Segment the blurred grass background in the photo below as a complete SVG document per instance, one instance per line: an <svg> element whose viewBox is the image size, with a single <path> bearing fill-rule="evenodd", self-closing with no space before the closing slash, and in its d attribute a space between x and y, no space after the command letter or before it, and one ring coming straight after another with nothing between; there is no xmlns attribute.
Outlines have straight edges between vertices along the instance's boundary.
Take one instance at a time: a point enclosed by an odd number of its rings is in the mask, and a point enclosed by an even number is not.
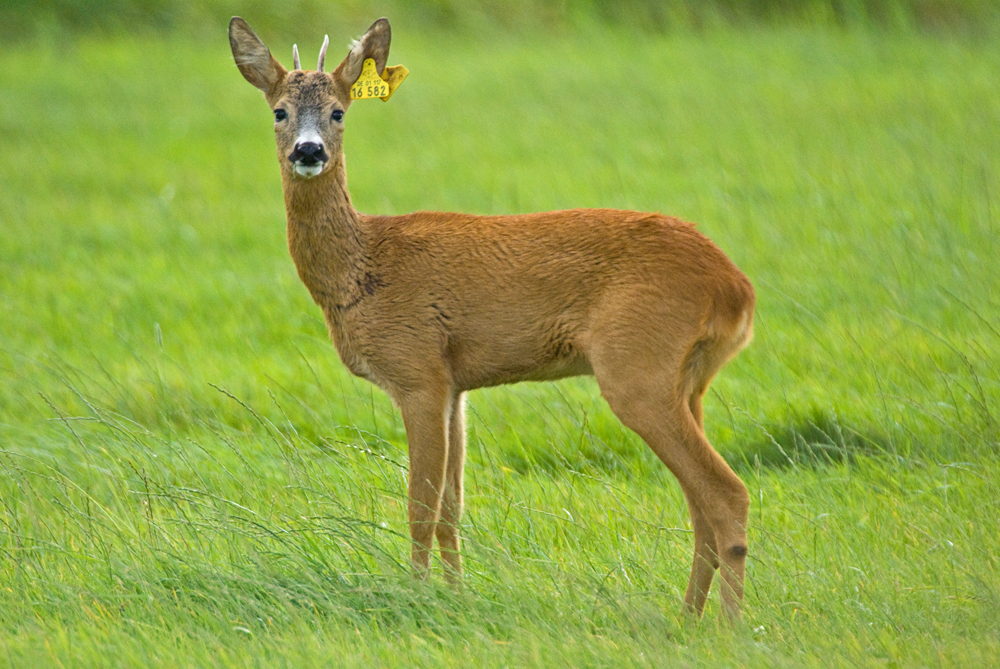
<svg viewBox="0 0 1000 669"><path fill-rule="evenodd" d="M995 537L1000 508L1000 276L994 268L1000 253L1000 60L991 3L382 3L260 3L225 5L3 4L4 67L0 69L0 644L0 666L699 666L990 666L1000 654L1000 551ZM745 626L718 627L715 596L704 621L693 625L678 612L692 548L686 510L676 482L644 445L609 413L590 378L470 393L466 589L459 593L408 578L405 512L406 443L398 414L381 392L345 373L285 248L283 206L268 108L234 67L224 32L231 14L243 14L286 65L296 40L308 64L326 31L340 48L383 13L394 21L392 62L409 66L412 75L390 102L352 106L344 136L352 196L362 212L393 214L425 208L499 214L594 205L661 211L695 221L752 277L759 296L755 341L718 378L706 403L708 436L739 471L753 494Z"/></svg>
<svg viewBox="0 0 1000 669"><path fill-rule="evenodd" d="M93 32L108 34L134 33L140 30L210 37L214 27L235 14L254 17L254 25L274 35L297 36L303 25L366 25L374 17L386 15L417 29L447 31L487 37L505 31L562 31L599 26L624 28L650 33L771 25L940 31L977 33L994 24L1000 12L997 0L523 0L337 0L252 0L239 2L160 0L7 0L0 7L0 36L10 40L38 34Z"/></svg>

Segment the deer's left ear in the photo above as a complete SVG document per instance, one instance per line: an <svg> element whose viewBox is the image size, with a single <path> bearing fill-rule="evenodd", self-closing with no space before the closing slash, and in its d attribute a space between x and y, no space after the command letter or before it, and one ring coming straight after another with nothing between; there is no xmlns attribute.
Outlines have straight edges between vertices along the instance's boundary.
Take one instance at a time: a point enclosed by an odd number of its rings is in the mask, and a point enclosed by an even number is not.
<svg viewBox="0 0 1000 669"><path fill-rule="evenodd" d="M362 37L354 42L348 55L332 74L346 90L356 82L362 71L364 60L371 58L375 61L377 72L381 75L387 62L391 38L391 29L388 19L382 18L376 20Z"/></svg>
<svg viewBox="0 0 1000 669"><path fill-rule="evenodd" d="M229 39L236 64L247 81L264 92L269 102L278 86L287 74L287 70L275 59L266 46L243 19L239 17L232 17L229 29Z"/></svg>

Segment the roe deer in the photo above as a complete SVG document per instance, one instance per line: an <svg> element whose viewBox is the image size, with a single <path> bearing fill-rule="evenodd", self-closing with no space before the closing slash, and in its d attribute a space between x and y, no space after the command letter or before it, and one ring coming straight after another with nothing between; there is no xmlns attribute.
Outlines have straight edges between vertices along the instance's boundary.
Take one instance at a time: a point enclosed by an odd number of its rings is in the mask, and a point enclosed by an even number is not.
<svg viewBox="0 0 1000 669"><path fill-rule="evenodd" d="M348 192L342 141L351 88L370 57L381 74L386 66L391 34L387 19L376 20L332 73L323 72L324 48L316 71L301 71L295 50L295 69L287 72L243 19L234 16L228 31L235 62L246 80L262 91L273 112L287 219L288 247L301 279L322 311L337 350L347 369L385 390L402 412L409 449L408 512L413 566L418 575L426 577L435 535L449 581L461 578L459 526L462 512L465 447L464 402L466 391L500 384L592 374L612 411L642 438L679 480L691 514L696 549L684 603L700 616L715 572L721 567L723 612L736 619L742 606L749 497L745 486L705 438L701 401L712 378L751 338L755 298L751 283L721 251L689 223L655 213L591 209L504 216L419 212L397 216L368 216L355 211Z"/></svg>

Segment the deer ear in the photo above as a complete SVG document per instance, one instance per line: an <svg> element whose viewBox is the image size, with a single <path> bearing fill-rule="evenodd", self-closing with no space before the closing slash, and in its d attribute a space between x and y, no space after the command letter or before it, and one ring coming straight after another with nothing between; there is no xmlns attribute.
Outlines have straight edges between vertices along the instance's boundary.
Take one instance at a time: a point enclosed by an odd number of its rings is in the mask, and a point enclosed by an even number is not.
<svg viewBox="0 0 1000 669"><path fill-rule="evenodd" d="M264 92L269 99L277 86L285 77L287 70L275 59L266 46L243 19L239 17L232 17L229 28L229 38L232 51L236 64L247 81Z"/></svg>
<svg viewBox="0 0 1000 669"><path fill-rule="evenodd" d="M387 62L391 38L391 29L388 19L381 18L374 22L364 35L353 43L347 56L332 74L346 90L356 82L362 71L364 61L369 58L374 59L377 71L381 75Z"/></svg>

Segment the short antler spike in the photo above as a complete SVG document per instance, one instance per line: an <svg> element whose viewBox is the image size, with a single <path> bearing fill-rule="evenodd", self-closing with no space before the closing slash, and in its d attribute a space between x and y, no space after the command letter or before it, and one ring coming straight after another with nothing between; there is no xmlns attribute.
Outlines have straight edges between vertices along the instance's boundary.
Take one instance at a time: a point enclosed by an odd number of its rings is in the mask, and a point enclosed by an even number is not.
<svg viewBox="0 0 1000 669"><path fill-rule="evenodd" d="M328 45L329 45L329 37L330 36L326 35L319 55L317 71L322 72L324 71L324 63Z"/></svg>
<svg viewBox="0 0 1000 669"><path fill-rule="evenodd" d="M293 62L295 70L301 70L301 67L299 55L297 47L297 44L293 44Z"/></svg>

